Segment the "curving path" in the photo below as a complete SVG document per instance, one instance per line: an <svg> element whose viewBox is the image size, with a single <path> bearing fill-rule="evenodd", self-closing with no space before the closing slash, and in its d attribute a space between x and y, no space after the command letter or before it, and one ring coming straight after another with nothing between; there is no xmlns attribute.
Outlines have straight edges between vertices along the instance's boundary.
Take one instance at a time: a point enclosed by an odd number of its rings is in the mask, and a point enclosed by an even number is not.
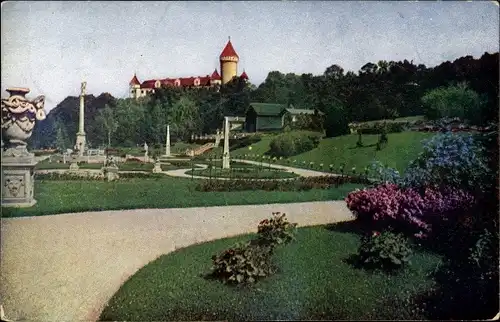
<svg viewBox="0 0 500 322"><path fill-rule="evenodd" d="M284 204L172 209L145 209L80 213L37 217L7 218L1 220L0 302L3 306L6 318L12 320L63 321L95 321L106 303L122 284L141 267L165 253L196 243L255 231L259 221L270 216L275 211L285 212L290 221L299 223L299 226L324 224L355 219L343 201Z"/></svg>
<svg viewBox="0 0 500 322"><path fill-rule="evenodd" d="M250 164L257 165L261 165L261 164L265 167L271 167L269 168L279 169L294 173L300 176L305 177L328 176L337 176L339 175L330 173L311 170L280 165L265 163L260 163L262 162L240 159L233 159L233 161ZM207 179L207 177L199 176L192 176L185 173L191 170L191 168L187 169L180 169L165 171L161 172L167 175L175 177L191 178L202 179ZM295 178L285 178L283 179L252 179L255 180L292 180ZM205 169L209 166L204 164L195 164L198 168ZM215 178L221 180L231 180L228 178Z"/></svg>

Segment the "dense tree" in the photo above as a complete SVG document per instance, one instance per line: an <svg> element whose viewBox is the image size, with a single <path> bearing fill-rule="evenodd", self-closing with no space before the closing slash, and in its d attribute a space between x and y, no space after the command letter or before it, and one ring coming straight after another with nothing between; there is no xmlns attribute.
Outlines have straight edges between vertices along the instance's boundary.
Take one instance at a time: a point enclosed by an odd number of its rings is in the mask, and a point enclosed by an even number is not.
<svg viewBox="0 0 500 322"><path fill-rule="evenodd" d="M108 136L102 123L95 121L99 110L104 109L106 104L113 110L113 117L118 125L113 137L113 144L129 146L144 142L165 143L165 125L170 123L172 135L186 137L193 133L212 133L221 128L224 115L244 116L250 102L293 104L296 108L317 109L326 114L325 129L328 135L340 135L347 132L347 123L418 115L430 110L426 107L424 111L423 96L438 88L453 86L466 82L470 91L475 91L483 103L478 107L469 101L465 103L476 107L467 107L476 117L475 123L498 122L499 86L498 70L499 54L486 53L478 59L468 56L462 57L452 62L448 61L431 68L407 60L368 62L356 73L352 71L345 72L339 64L331 64L322 75L283 73L271 70L263 83L256 87L247 81L237 77L219 88L202 89L169 87L156 89L154 94L137 100L129 99L116 99L105 93L97 97L85 95L87 140L94 142L104 142ZM35 147L55 146L57 135L56 120L59 122L70 142L74 142L78 121L78 97L68 97L49 114L46 120L37 125L30 143Z"/></svg>
<svg viewBox="0 0 500 322"><path fill-rule="evenodd" d="M118 127L118 123L115 117L115 114L111 108L107 105L106 105L104 109L98 111L96 121L97 125L98 124L104 129L107 136L107 145L111 147L111 137L117 129Z"/></svg>

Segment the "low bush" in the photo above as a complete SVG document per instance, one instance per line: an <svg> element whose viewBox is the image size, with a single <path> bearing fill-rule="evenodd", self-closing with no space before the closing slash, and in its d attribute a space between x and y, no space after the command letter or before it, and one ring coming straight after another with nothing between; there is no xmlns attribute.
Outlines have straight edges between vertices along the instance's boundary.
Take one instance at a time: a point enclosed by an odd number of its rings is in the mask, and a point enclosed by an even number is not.
<svg viewBox="0 0 500 322"><path fill-rule="evenodd" d="M284 133L276 136L270 143L270 154L274 156L280 156L287 157L299 154L305 152L309 151L317 147L320 141L321 136L320 133L316 134L300 132L291 132L289 133Z"/></svg>
<svg viewBox="0 0 500 322"><path fill-rule="evenodd" d="M366 235L362 237L358 253L360 263L364 266L371 269L382 269L386 271L393 271L401 268L410 263L410 258L412 251L409 242L405 236L388 231L385 231L381 233L375 232L371 235Z"/></svg>
<svg viewBox="0 0 500 322"><path fill-rule="evenodd" d="M237 245L217 255L212 256L213 267L209 277L218 279L227 284L243 284L254 283L260 278L273 274L275 270L270 262L271 252L271 247L264 247L250 241L246 243Z"/></svg>
<svg viewBox="0 0 500 322"><path fill-rule="evenodd" d="M271 218L261 221L258 226L258 237L245 243L238 244L222 252L221 254L212 256L213 265L209 277L221 280L224 284L242 285L255 283L258 279L272 275L278 270L272 263L271 258L274 250L277 246L287 244L293 240L297 223L289 223L286 218L286 214L275 212Z"/></svg>
<svg viewBox="0 0 500 322"><path fill-rule="evenodd" d="M282 214L279 212L274 213L272 218L263 220L259 223L258 228L259 239L265 243L274 247L277 245L286 244L294 240L295 233L297 224L289 223L286 219L286 214Z"/></svg>

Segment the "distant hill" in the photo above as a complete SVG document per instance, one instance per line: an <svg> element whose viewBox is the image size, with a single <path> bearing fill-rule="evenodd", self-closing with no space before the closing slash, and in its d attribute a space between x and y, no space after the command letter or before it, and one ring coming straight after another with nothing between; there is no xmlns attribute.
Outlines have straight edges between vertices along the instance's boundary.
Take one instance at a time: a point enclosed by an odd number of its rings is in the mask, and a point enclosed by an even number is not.
<svg viewBox="0 0 500 322"><path fill-rule="evenodd" d="M37 122L32 136L29 141L29 145L34 148L56 147L57 127L58 122L62 129L66 148L73 148L76 138L76 133L78 129L79 110L80 98L73 96L68 96L52 110L48 113L47 118L43 121ZM87 136L87 140L91 142L96 141L95 132L95 119L99 110L104 108L108 104L111 108L115 106L116 100L110 93L103 93L96 97L93 95L86 95L84 100L85 104L85 131Z"/></svg>

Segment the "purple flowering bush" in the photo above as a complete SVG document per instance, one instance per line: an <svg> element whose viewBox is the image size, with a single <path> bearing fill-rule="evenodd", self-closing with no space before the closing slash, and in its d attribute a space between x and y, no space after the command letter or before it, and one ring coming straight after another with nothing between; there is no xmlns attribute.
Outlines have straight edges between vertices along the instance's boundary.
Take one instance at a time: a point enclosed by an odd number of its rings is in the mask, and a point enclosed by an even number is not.
<svg viewBox="0 0 500 322"><path fill-rule="evenodd" d="M387 183L370 189L358 190L350 193L345 200L349 209L357 215L359 220L372 223L381 228L389 226L396 227L413 233L415 237L420 238L429 237L433 231L433 226L439 225L451 220L455 221L474 204L474 197L466 191L452 188L440 189L426 187L423 192L410 188L401 188L394 184Z"/></svg>

